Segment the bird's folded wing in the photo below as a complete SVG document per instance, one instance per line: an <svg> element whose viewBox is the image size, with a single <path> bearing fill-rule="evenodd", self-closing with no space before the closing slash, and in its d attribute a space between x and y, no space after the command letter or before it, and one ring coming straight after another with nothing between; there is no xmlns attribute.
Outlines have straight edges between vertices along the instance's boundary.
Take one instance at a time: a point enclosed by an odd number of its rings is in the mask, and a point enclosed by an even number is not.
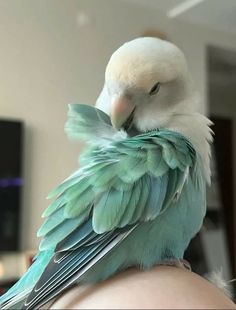
<svg viewBox="0 0 236 310"><path fill-rule="evenodd" d="M56 246L54 255L33 291L28 298L26 308L44 304L76 280L94 264L95 264L133 231L140 222L154 219L169 206L170 202L177 198L186 180L186 172L194 171L194 163L195 153L188 141L183 137L175 133L167 131L158 131L117 142L111 143L109 147L103 149L93 148L87 159L88 164L75 173L52 192L50 196L56 198L42 215L47 218L37 234L43 237L40 247L41 251L31 269L27 273L19 284L9 292L10 303L19 300L20 296L13 297L25 287L24 295L28 293L29 286L26 282L32 281L41 265L40 257L44 257L45 253L51 253Z"/></svg>
<svg viewBox="0 0 236 310"><path fill-rule="evenodd" d="M102 150L95 148L90 152L88 163L69 178L52 192L49 197L57 197L53 203L47 208L43 215L46 219L37 235L43 237L39 250L46 250L53 247L91 216L93 229L98 234L103 233L142 221L152 220L169 205L181 188L186 177L186 172L193 166L195 153L188 141L178 134L165 131L156 131L121 141L112 143Z"/></svg>
<svg viewBox="0 0 236 310"><path fill-rule="evenodd" d="M113 143L102 151L95 148L91 152L89 160L90 164L83 167L69 178L51 193L49 197L57 197L53 203L46 209L43 216L47 218L37 234L43 237L40 247L41 251L48 250L56 246L55 253L26 302L26 308L38 307L44 304L82 276L90 268L106 255L134 230L142 222L152 220L164 211L178 197L178 193L182 188L186 178L186 172L193 167L195 153L189 143L181 136L165 131L156 131L118 142Z"/></svg>

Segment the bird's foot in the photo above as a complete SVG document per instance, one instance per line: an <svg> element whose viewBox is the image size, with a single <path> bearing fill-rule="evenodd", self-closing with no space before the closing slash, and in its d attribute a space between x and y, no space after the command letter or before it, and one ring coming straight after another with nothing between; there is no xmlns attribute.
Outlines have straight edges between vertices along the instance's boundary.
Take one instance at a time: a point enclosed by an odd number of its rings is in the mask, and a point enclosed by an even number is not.
<svg viewBox="0 0 236 310"><path fill-rule="evenodd" d="M191 271L191 266L189 262L187 260L183 259L170 259L162 261L158 264L161 265L168 266L172 266L180 268L186 269L190 271Z"/></svg>

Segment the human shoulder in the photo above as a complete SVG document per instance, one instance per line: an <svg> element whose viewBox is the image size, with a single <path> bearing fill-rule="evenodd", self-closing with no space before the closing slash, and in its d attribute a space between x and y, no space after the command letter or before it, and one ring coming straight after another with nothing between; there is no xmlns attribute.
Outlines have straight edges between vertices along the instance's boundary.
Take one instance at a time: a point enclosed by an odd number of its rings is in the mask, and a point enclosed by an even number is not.
<svg viewBox="0 0 236 310"><path fill-rule="evenodd" d="M167 266L157 266L149 271L141 271L133 268L119 274L103 282L88 286L78 286L70 290L56 301L51 309L65 308L82 309L138 309L175 309L179 308L186 309L197 309L202 308L207 309L212 308L217 309L236 309L235 304L221 291L209 282L192 272L179 268Z"/></svg>

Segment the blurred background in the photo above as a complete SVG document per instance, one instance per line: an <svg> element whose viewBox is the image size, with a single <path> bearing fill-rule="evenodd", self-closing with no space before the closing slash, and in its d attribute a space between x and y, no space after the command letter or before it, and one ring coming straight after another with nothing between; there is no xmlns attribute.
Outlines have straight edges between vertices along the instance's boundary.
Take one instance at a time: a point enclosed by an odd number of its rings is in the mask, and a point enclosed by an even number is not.
<svg viewBox="0 0 236 310"><path fill-rule="evenodd" d="M212 118L215 124L213 128L216 134L213 149L212 169L213 173L212 187L208 191L208 212L203 228L193 241L186 254L186 258L192 263L194 271L204 274L213 270L221 270L226 280L236 278L236 243L235 239L236 217L235 207L236 167L235 163L236 77L236 0L68 0L0 0L0 137L1 141L0 168L0 294L25 271L36 251L39 241L36 236L36 232L42 222L41 215L48 203L45 198L50 190L76 169L80 146L69 143L64 133L64 125L67 115L67 104L72 102L94 104L103 84L105 66L111 54L123 43L139 36L155 36L168 39L176 44L184 51L198 91L201 96L201 110Z"/></svg>

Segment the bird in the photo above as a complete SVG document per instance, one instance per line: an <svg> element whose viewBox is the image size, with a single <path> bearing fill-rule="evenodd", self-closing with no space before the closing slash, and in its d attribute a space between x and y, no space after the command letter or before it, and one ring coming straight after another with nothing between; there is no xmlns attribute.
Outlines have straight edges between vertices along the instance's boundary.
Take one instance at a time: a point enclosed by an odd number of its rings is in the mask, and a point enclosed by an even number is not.
<svg viewBox="0 0 236 310"><path fill-rule="evenodd" d="M80 104L70 104L65 129L70 139L84 141L86 146L80 157L80 167L47 196L53 200L43 213L44 222L37 233L42 239L34 262L22 278L4 295L0 299L2 309L14 308L31 309L40 308L71 286L102 281L131 266L147 269L159 264L176 264L183 260L185 250L191 240L201 228L206 211L206 187L210 182L210 147L212 139L211 121L199 112L199 99L183 52L171 42L153 37L140 37L125 43L113 53L106 67L104 85L95 106Z"/></svg>

